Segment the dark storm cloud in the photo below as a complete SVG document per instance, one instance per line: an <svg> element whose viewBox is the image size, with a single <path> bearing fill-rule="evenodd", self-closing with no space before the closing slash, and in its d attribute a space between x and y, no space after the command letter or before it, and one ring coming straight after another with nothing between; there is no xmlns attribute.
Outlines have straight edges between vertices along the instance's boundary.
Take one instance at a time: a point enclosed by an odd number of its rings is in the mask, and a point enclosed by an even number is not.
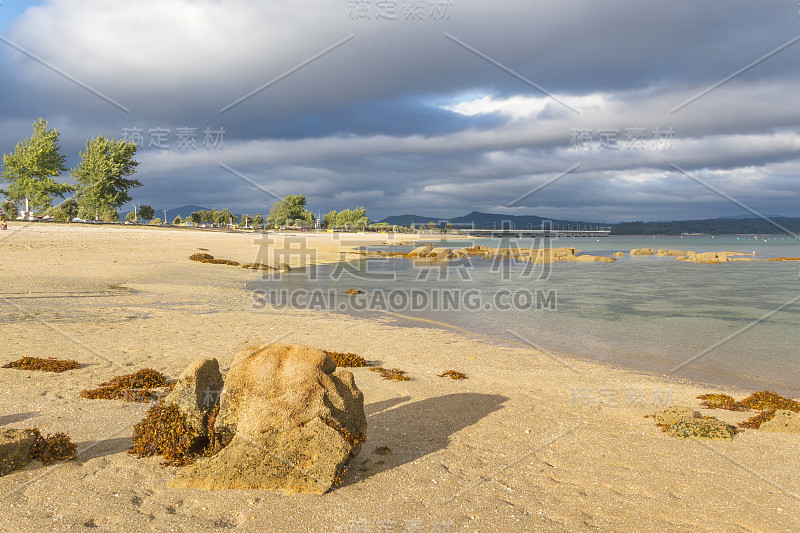
<svg viewBox="0 0 800 533"><path fill-rule="evenodd" d="M25 13L2 34L29 54L0 42L1 150L7 152L30 131L32 121L42 115L62 132L62 143L73 165L86 139L100 133L119 138L125 129L142 129L145 145L140 153L138 201L166 207L190 203L252 211L266 210L274 200L220 167L221 162L279 194L306 193L311 208L324 211L364 204L373 218L405 211L449 217L474 210L503 210L509 202L575 164L581 169L514 206L513 212L599 220L685 218L741 213L741 209L676 175L669 165L675 163L760 210L792 214L796 204L800 117L798 68L800 43L791 45L758 63L753 63L800 34L795 2L678 2L626 1L550 3L510 0L497 4L468 1L427 2L419 20L406 20L403 2L396 2L396 20L377 20L377 2L367 2L369 19L357 19L353 2L155 1L55 0ZM617 130L621 143L630 128L647 131L646 147L610 150L597 146L600 130ZM197 148L180 150L176 140L178 128L195 128ZM224 146L212 149L202 146L204 129L224 130ZM149 129L170 130L167 149L149 148ZM592 133L591 150L574 150L573 131L581 129ZM674 113L674 109L751 63L752 67ZM669 148L652 146L654 129L674 131ZM231 107L237 100L272 81L272 85Z"/></svg>

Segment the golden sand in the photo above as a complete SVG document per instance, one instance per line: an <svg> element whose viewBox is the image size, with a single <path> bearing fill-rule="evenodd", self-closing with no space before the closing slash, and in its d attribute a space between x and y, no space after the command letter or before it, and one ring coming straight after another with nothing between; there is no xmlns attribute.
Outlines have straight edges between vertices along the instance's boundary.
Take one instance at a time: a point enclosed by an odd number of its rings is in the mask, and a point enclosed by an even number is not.
<svg viewBox="0 0 800 533"><path fill-rule="evenodd" d="M362 319L316 311L277 309L254 310L245 284L258 279L260 272L229 266L191 262L188 256L199 251L244 264L263 261L252 235L164 229L12 223L8 232L0 232L0 347L0 365L25 356L78 360L81 368L58 374L0 368L0 426L18 428L39 427L43 433L67 432L78 446L78 460L44 467L39 462L0 478L0 531L62 531L97 526L99 531L208 531L226 528L253 531L800 531L800 435L748 430L725 442L677 439L666 435L646 416L670 403L700 407L699 393L715 392L743 398L753 391L710 388L557 354L544 354L523 346L497 343L458 330L398 327L392 319ZM380 367L404 369L410 381L388 381L366 368L351 368L365 397L369 439L352 463L342 486L326 495L288 495L263 490L209 492L168 487L176 468L159 466L160 458L138 459L128 454L134 425L144 417L148 404L80 398L80 392L122 374L149 367L175 378L196 357L218 357L224 374L236 349L252 342L296 343L360 356ZM325 233L314 241L317 261L338 261L342 243ZM448 369L457 369L470 379L454 380L437 377ZM746 418L749 414L724 411L724 416ZM356 236L365 245L375 236Z"/></svg>

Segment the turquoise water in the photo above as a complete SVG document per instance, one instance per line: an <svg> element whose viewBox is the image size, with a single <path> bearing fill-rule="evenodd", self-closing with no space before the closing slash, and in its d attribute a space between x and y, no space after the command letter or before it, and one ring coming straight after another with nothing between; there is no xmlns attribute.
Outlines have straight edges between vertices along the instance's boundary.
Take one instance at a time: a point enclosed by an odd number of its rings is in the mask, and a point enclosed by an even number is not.
<svg viewBox="0 0 800 533"><path fill-rule="evenodd" d="M522 338L542 348L707 383L773 390L796 397L800 395L800 262L732 262L720 264L696 264L676 261L674 257L623 257L614 263L555 263L547 267L512 260L473 259L465 264L449 262L448 268L402 258L363 260L349 272L335 266L320 267L314 272L292 272L279 280L262 282L262 288L305 292L324 291L329 297L282 302L302 307L318 307L364 316L385 316L385 310L409 317L434 320L495 337L516 341ZM744 236L626 237L554 239L544 247L574 247L597 256L644 247L687 250L699 252L732 250L756 254L755 258L800 257L800 242L788 236ZM441 245L453 248L472 243L508 247L537 247L531 239L483 239L472 241L451 241ZM340 293L353 286L365 292L354 298ZM406 252L413 246L392 246L377 249ZM279 292L266 297L280 304Z"/></svg>

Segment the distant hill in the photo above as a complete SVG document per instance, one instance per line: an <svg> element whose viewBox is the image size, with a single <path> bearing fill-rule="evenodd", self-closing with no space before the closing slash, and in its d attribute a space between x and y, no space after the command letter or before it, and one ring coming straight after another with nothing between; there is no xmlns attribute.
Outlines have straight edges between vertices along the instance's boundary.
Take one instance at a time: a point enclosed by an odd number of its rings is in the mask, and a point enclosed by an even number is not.
<svg viewBox="0 0 800 533"><path fill-rule="evenodd" d="M675 221L667 222L625 222L611 225L611 235L679 235L683 233L697 233L717 235L724 234L777 234L786 233L786 231L761 218L719 218L715 219ZM777 217L771 220L795 234L800 233L800 218Z"/></svg>
<svg viewBox="0 0 800 533"><path fill-rule="evenodd" d="M182 218L186 218L193 212L204 210L209 210L210 208L193 205L187 205L183 206L165 210L167 213L167 220L165 221L172 222L175 217L180 215ZM164 215L164 209L156 209L155 217L162 218Z"/></svg>
<svg viewBox="0 0 800 533"><path fill-rule="evenodd" d="M551 219L530 215L521 216L485 213L474 211L466 215L447 219L428 216L402 215L388 217L380 222L407 227L413 222L418 226L434 221L440 226L449 221L455 229L472 227L486 229L500 228L504 223L509 222L517 229L540 228L543 220L552 220L554 226L560 228L571 226L597 226L610 227L612 235L679 235L683 233L699 233L716 235L727 234L778 234L787 232L763 219L751 216L724 217L712 219L673 221L605 223ZM777 217L769 217L777 224L796 234L800 233L800 218Z"/></svg>
<svg viewBox="0 0 800 533"><path fill-rule="evenodd" d="M431 220L439 225L449 222L457 229L471 227L489 229L502 227L503 224L510 223L514 228L523 229L530 228L534 229L539 228L544 220L552 220L553 224L559 226L566 226L570 225L577 226L594 226L601 225L595 222L573 221L545 218L533 215L513 215L485 213L474 211L466 215L447 219L429 216L409 215L400 215L387 217L380 221L393 225L408 227L413 223L418 226L428 224Z"/></svg>

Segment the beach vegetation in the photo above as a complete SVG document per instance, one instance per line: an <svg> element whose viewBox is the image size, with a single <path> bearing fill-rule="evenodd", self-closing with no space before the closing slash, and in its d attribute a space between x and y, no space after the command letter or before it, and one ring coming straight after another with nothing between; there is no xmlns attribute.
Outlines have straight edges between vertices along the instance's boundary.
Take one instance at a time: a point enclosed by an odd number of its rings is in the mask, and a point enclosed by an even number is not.
<svg viewBox="0 0 800 533"><path fill-rule="evenodd" d="M362 367L369 366L368 362L362 357L353 353L346 353L322 350L326 355L335 361L338 367Z"/></svg>
<svg viewBox="0 0 800 533"><path fill-rule="evenodd" d="M57 373L61 373L68 370L80 368L80 364L76 361L72 360L60 360L53 358L24 357L6 364L1 368L11 368L24 370L52 372Z"/></svg>
<svg viewBox="0 0 800 533"><path fill-rule="evenodd" d="M195 253L188 258L193 261L204 263L219 264L223 264L233 266L239 266L239 263L235 261L223 259L215 259L212 255L205 253ZM254 264L249 264L244 266L247 268L255 268L252 266L250 266Z"/></svg>
<svg viewBox="0 0 800 533"><path fill-rule="evenodd" d="M369 225L369 219L366 215L366 210L363 206L352 209L347 209L337 212L333 210L322 216L322 225L327 228L332 229L338 228L347 229L364 228Z"/></svg>
<svg viewBox="0 0 800 533"><path fill-rule="evenodd" d="M703 400L701 404L702 407L710 409L729 409L735 402L734 398L725 394L706 394L698 396L698 399Z"/></svg>
<svg viewBox="0 0 800 533"><path fill-rule="evenodd" d="M65 155L61 153L58 130L54 128L48 129L48 122L40 117L33 125L34 132L32 136L18 143L14 151L3 155L2 169L0 176L8 185L5 194L9 200L17 204L27 204L31 210L45 210L51 207L55 197L62 197L66 194L75 190L74 186L53 179L67 171Z"/></svg>
<svg viewBox="0 0 800 533"><path fill-rule="evenodd" d="M313 224L315 220L313 213L305 209L307 201L306 197L302 195L286 195L283 199L275 203L270 210L268 221L272 220L275 225L281 225L277 221L293 221L298 219L302 222Z"/></svg>
<svg viewBox="0 0 800 533"><path fill-rule="evenodd" d="M138 180L130 179L139 163L133 159L137 150L135 142L105 138L102 133L97 137L86 141L86 149L80 153L81 160L77 166L69 172L78 183L76 200L89 211L94 211L97 218L106 213L115 212L124 204L132 200L129 190L143 185Z"/></svg>
<svg viewBox="0 0 800 533"><path fill-rule="evenodd" d="M405 371L400 370L396 368L388 369L381 367L373 367L368 369L371 371L378 372L384 380L406 381L410 381L411 377L407 376Z"/></svg>
<svg viewBox="0 0 800 533"><path fill-rule="evenodd" d="M95 389L81 391L81 397L88 399L109 399L142 402L157 399L159 395L155 393L153 389L170 386L165 375L151 368L145 368L130 374L115 377L109 381L101 384Z"/></svg>
<svg viewBox="0 0 800 533"><path fill-rule="evenodd" d="M437 376L440 377L448 377L454 380L464 380L468 377L463 373L455 370L447 370Z"/></svg>
<svg viewBox="0 0 800 533"><path fill-rule="evenodd" d="M43 437L38 428L33 428L37 435L36 440L29 454L30 458L38 460L46 465L65 460L74 460L77 456L77 447L67 434L60 432Z"/></svg>
<svg viewBox="0 0 800 533"><path fill-rule="evenodd" d="M800 413L800 402L782 396L772 391L759 391L737 402L730 396L722 394L705 394L697 397L703 401L702 405L710 409L724 409L734 411L760 411L759 413L738 424L739 428L757 429L764 423L774 418L777 410L781 409Z"/></svg>
<svg viewBox="0 0 800 533"><path fill-rule="evenodd" d="M800 402L784 397L772 391L761 391L752 394L746 398L736 402L732 397L722 394L705 394L697 397L703 401L703 406L712 409L719 408L734 411L759 411L781 409L800 412Z"/></svg>
<svg viewBox="0 0 800 533"><path fill-rule="evenodd" d="M144 204L140 206L138 212L138 216L144 220L148 221L153 219L155 215L155 211L150 205Z"/></svg>
<svg viewBox="0 0 800 533"><path fill-rule="evenodd" d="M18 213L18 209L17 204L13 201L9 199L5 199L0 206L4 214L5 219L15 219ZM2 192L5 194L5 191Z"/></svg>

